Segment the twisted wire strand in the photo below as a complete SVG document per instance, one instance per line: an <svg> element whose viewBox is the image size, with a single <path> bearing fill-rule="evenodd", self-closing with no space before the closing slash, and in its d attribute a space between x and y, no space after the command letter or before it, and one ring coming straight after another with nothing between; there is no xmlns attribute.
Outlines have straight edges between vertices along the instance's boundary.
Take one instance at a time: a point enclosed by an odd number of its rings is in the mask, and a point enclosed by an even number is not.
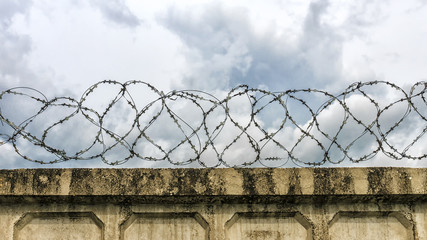
<svg viewBox="0 0 427 240"><path fill-rule="evenodd" d="M7 97L13 96L37 103L41 106L35 113L21 121L16 122L0 108L0 129L11 128L13 133L0 132L0 145L10 144L23 159L44 164L50 164L72 160L89 160L99 158L107 164L115 165L124 163L131 159L143 159L149 161L165 161L175 165L184 165L195 163L203 167L240 167L256 165L281 167L286 165L289 161L298 166L318 166L326 164L338 164L347 160L355 163L372 159L380 152L391 159L399 160L404 159L421 160L427 157L427 148L422 148L422 152L413 153L414 146L422 140L427 130L427 121L426 82L415 83L408 93L393 83L383 81L359 82L352 84L338 94L316 89L294 89L278 92L274 92L242 85L233 88L222 99L210 93L197 90L175 90L165 94L150 84L142 81L134 80L123 83L111 80L106 80L97 83L87 89L78 100L68 96L49 99L41 92L33 88L19 87L6 90L0 93L0 107L8 104ZM95 136L89 136L90 143L77 151L67 151L47 143L49 138L57 128L79 116L83 116L97 130ZM166 116L182 138L174 145L159 143L150 132L161 118ZM123 101L135 117L124 133L119 133L106 122L108 118ZM60 117L43 129L41 135L31 131L35 120L49 109L55 107L73 110L65 116ZM362 120L351 108L349 102L354 95L363 97L376 109L375 117L368 121ZM98 87L120 88L100 111L90 106L88 99L96 94ZM324 114L337 106L344 111L336 125L337 130L332 132L325 130L320 120ZM272 130L263 122L262 113L273 106L275 112L283 111L283 114L277 114L281 120L277 128ZM399 99L383 104L371 92L376 87L382 87L395 92ZM141 86L156 97L148 100L143 107L138 107L136 96L132 96L131 88ZM315 161L303 159L299 148L304 148L308 140L322 152ZM203 119L193 119L194 113L184 115L173 108L179 100L196 107ZM241 142L244 138L246 151L256 154L236 162L227 158ZM415 136L404 146L396 145L392 140L402 127L413 128L407 135ZM385 128L380 120L403 103L405 107L404 114L394 119L390 127ZM241 101L245 99L250 113L245 124L232 111L238 111L243 105L233 105L232 101ZM42 148L53 157L53 160L40 159L31 155L28 149L28 142L33 147ZM352 153L365 138L373 139L369 151L361 156L354 157ZM290 145L278 136L282 135L290 129L299 134ZM342 140L347 133L356 128L363 130L346 142ZM227 144L221 138L230 133L229 126L233 126L236 133ZM178 159L175 155L185 147L192 156ZM297 120L299 113L302 109L309 114L310 118L303 122ZM158 152L154 154L140 149L141 142ZM111 161L109 156L118 148L122 149L119 156ZM418 127L404 125L417 118ZM209 152L215 156L207 161L205 155ZM320 97L327 98L320 104L316 101ZM294 110L291 103L298 105L300 109ZM212 118L217 120L212 127ZM167 127L163 126L162 131L167 131ZM271 150L271 145L275 147L276 151ZM125 123L116 123L119 127ZM23 141L27 145L21 147Z"/></svg>

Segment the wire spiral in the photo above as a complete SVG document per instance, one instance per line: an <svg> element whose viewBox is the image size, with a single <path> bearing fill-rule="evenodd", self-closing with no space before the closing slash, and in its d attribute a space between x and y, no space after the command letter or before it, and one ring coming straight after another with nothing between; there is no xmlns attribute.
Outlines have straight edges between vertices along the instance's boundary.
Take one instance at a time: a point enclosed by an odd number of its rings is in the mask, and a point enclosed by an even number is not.
<svg viewBox="0 0 427 240"><path fill-rule="evenodd" d="M49 99L40 91L30 88L12 88L0 93L0 145L9 145L23 158L30 161L47 164L73 160L87 160L101 158L106 164L115 165L124 163L132 159L143 159L149 161L165 161L174 165L198 164L203 167L236 167L261 165L271 167L285 166L288 162L304 166L317 166L327 164L338 164L344 161L357 162L373 159L379 152L394 160L408 159L419 160L427 158L427 147L423 146L427 125L426 82L417 82L408 92L390 82L380 81L354 83L338 94L315 89L297 89L274 92L242 85L227 92L218 93L223 97L197 90L175 90L166 94L146 82L133 80L123 83L108 80L97 83L87 89L79 99L68 97L57 97ZM61 125L66 125L70 140L85 146L67 148L67 144L57 146L61 140L52 136L58 133ZM26 113L26 108L17 110L13 105L17 100L36 105ZM87 131L77 139L71 138L79 126ZM392 100L386 103L383 97L392 92ZM376 88L387 89L386 93L379 94ZM19 120L18 114L28 114ZM32 149L42 149L42 155ZM67 109L61 116L59 109ZM306 158L307 154L316 155L312 158ZM145 89L136 93L134 89ZM98 93L102 97L94 98ZM315 153L309 151L316 148Z"/></svg>

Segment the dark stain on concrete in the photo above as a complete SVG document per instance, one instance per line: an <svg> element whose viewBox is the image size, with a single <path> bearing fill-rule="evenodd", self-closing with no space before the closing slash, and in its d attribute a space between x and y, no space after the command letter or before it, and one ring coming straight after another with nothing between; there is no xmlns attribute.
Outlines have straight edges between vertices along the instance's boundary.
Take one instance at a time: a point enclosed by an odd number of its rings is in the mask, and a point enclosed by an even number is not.
<svg viewBox="0 0 427 240"><path fill-rule="evenodd" d="M16 186L27 186L29 181L28 172L23 170L18 170L10 172L9 172L8 176L4 180L10 184L10 193L12 193L16 191Z"/></svg>
<svg viewBox="0 0 427 240"><path fill-rule="evenodd" d="M315 168L314 171L314 195L325 194L354 194L354 187L353 178L350 174L345 171L341 169L327 168Z"/></svg>
<svg viewBox="0 0 427 240"><path fill-rule="evenodd" d="M209 169L171 169L172 173L172 180L169 184L167 190L168 193L174 195L181 195L186 194L184 195L208 194L212 194L212 189L211 184L208 177L209 173ZM197 185L206 187L203 193L198 192L195 186Z"/></svg>
<svg viewBox="0 0 427 240"><path fill-rule="evenodd" d="M93 186L97 184L97 182L95 182L100 180L98 179L94 179L92 174L94 173L94 170L90 169L72 169L71 179L70 190L70 194L76 193L77 192L81 195L89 195L93 194ZM95 174L99 176L101 174Z"/></svg>
<svg viewBox="0 0 427 240"><path fill-rule="evenodd" d="M367 177L368 181L368 193L371 194L380 194L382 195L390 193L390 191L389 187L392 183L392 179L389 173L389 169L387 168L370 168L368 171Z"/></svg>
<svg viewBox="0 0 427 240"><path fill-rule="evenodd" d="M245 169L238 169L238 172L242 175L243 179L243 191L245 194L252 195L256 195L257 193L256 189L255 184L254 184L257 179L254 177L255 176Z"/></svg>
<svg viewBox="0 0 427 240"><path fill-rule="evenodd" d="M263 194L261 195L271 194L275 194L275 183L273 179L273 175L274 169L249 169L243 168L241 169L237 169L240 174L241 174L243 183L243 191L245 194L252 195Z"/></svg>
<svg viewBox="0 0 427 240"><path fill-rule="evenodd" d="M139 194L143 187L142 183L144 179L144 177L151 178L152 180L156 178L152 175L154 174L148 174L150 175L146 176L145 172L136 171L134 168L133 170L128 177L129 178L130 176L129 182L129 186L131 186L131 192L134 194Z"/></svg>
<svg viewBox="0 0 427 240"><path fill-rule="evenodd" d="M301 181L299 171L298 169L292 169L290 174L289 177L289 189L287 195L298 195L302 194L301 183Z"/></svg>
<svg viewBox="0 0 427 240"><path fill-rule="evenodd" d="M405 171L402 169L398 169L397 172L400 178L399 179L398 183L399 193L407 194L411 192L412 192L412 184L410 175Z"/></svg>
<svg viewBox="0 0 427 240"><path fill-rule="evenodd" d="M283 237L281 233L277 231L258 230L254 230L250 232L246 232L246 239L251 240L262 240L266 239L277 240L283 239Z"/></svg>
<svg viewBox="0 0 427 240"><path fill-rule="evenodd" d="M61 169L40 169L34 172L32 181L33 191L37 193L58 192L61 185L60 182L62 171Z"/></svg>
<svg viewBox="0 0 427 240"><path fill-rule="evenodd" d="M270 168L268 169L266 169L266 181L269 191L270 194L274 194L275 192L275 182L273 178L274 169Z"/></svg>

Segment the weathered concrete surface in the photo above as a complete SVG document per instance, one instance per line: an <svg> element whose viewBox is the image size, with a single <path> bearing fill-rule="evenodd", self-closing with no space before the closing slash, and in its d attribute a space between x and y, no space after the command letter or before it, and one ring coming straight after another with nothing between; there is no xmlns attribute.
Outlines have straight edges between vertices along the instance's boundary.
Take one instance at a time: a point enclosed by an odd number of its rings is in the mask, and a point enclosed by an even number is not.
<svg viewBox="0 0 427 240"><path fill-rule="evenodd" d="M380 239L427 239L427 169L391 168L302 168L298 169L44 169L0 170L0 239L191 239Z"/></svg>
<svg viewBox="0 0 427 240"><path fill-rule="evenodd" d="M67 196L65 197L91 196L113 197L136 196L140 201L151 200L142 197L193 197L205 199L216 196L223 197L237 197L245 202L251 199L268 200L264 196L275 197L294 199L298 202L320 197L314 200L330 200L350 196L349 200L377 197L412 200L424 199L427 195L427 169L393 168L311 168L289 169L257 169L34 169L0 170L0 194L3 198L8 197Z"/></svg>

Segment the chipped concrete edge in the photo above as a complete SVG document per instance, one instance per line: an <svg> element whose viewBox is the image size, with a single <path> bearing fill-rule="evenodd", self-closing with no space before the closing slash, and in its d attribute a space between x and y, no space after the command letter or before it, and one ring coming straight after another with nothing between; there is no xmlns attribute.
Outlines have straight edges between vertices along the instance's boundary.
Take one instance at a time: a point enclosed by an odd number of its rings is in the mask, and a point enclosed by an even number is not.
<svg viewBox="0 0 427 240"><path fill-rule="evenodd" d="M427 168L397 168L385 167L383 168L286 168L252 168L182 169L120 169L26 169L0 170L0 202L15 201L43 201L48 198L55 199L59 201L131 201L148 202L154 199L175 202L179 199L184 202L217 201L266 202L271 201L290 202L323 201L368 201L375 200L388 201L415 201L427 199Z"/></svg>

